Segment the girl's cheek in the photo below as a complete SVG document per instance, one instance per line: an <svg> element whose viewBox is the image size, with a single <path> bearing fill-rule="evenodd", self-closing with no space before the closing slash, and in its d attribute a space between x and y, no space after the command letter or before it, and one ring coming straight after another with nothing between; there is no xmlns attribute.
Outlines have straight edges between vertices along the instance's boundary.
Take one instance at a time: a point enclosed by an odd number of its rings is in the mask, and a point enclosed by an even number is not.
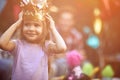
<svg viewBox="0 0 120 80"><path fill-rule="evenodd" d="M43 29L40 27L41 28L37 28L36 30L41 33L42 31L43 33Z"/></svg>

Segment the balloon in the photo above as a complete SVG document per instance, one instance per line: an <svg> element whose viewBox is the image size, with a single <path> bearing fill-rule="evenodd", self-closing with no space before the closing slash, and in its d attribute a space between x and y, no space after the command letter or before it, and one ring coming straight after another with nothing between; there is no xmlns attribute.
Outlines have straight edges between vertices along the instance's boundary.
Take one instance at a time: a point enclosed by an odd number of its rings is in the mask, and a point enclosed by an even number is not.
<svg viewBox="0 0 120 80"><path fill-rule="evenodd" d="M81 54L76 50L71 50L73 51L69 51L66 55L66 57L68 64L70 67L74 67L80 65L82 60L83 60L83 58Z"/></svg>
<svg viewBox="0 0 120 80"><path fill-rule="evenodd" d="M89 36L89 37L87 41L87 45L95 49L99 47L100 43L100 42L97 36L93 35Z"/></svg>
<svg viewBox="0 0 120 80"><path fill-rule="evenodd" d="M108 65L103 69L102 74L102 76L105 77L113 77L114 76L114 72L111 66L109 65Z"/></svg>
<svg viewBox="0 0 120 80"><path fill-rule="evenodd" d="M82 71L83 69L83 73L90 77L92 75L94 68L92 64L90 63L85 63L83 66Z"/></svg>

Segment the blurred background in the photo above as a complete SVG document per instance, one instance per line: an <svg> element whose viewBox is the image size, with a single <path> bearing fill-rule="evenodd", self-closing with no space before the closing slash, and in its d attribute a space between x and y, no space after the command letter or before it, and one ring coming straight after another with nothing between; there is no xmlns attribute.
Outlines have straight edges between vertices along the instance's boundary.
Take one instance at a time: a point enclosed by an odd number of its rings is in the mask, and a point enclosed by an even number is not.
<svg viewBox="0 0 120 80"><path fill-rule="evenodd" d="M56 23L56 26L60 33L63 37L68 45L69 47L69 43L74 43L73 45L78 47L73 47L77 49L78 49L81 54L84 55L85 59L86 60L92 64L93 70L97 69L94 73L93 79L94 78L109 77L116 78L115 80L120 80L120 79L116 79L119 78L120 78L120 41L119 43L120 37L120 0L49 0L48 2L49 8L49 12L52 16ZM20 11L19 2L21 0L0 0L0 35L7 29L8 29L10 25L11 25L18 19L18 15ZM4 68L5 68L3 63L7 63L4 65L7 65L8 68L11 68L12 60L12 58L6 51L0 50L0 68L2 64ZM67 15L68 14L60 16L61 12L64 11L65 8L73 10L74 16L73 22L65 22L70 20L66 17ZM76 40L71 41L71 39L69 36L66 40L66 36L70 35L71 33L67 35L68 34L70 29L69 28L68 31L63 31L68 29L66 29L66 27L64 26L70 25L70 24L75 27L72 27L72 31L75 36L71 37L75 39ZM3 73L4 72L0 71L0 76L3 74ZM5 80L2 76L0 80ZM71 50L74 48L70 47L69 50ZM78 31L74 31L73 28L76 30ZM62 27L62 28L60 27L61 25ZM2 67L1 71L3 69ZM10 69L9 73L11 71ZM64 17L63 19L61 18ZM61 21L59 20L62 19ZM77 40L78 38L78 42Z"/></svg>

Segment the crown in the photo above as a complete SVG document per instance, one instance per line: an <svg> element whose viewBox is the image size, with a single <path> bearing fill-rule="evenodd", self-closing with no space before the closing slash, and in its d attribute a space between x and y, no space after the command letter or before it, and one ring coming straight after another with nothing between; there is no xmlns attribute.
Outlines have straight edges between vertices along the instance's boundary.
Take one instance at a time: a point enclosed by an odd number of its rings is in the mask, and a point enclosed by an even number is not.
<svg viewBox="0 0 120 80"><path fill-rule="evenodd" d="M39 21L43 20L41 21L45 20L45 16L48 11L48 9L47 0L22 0L20 3L20 7L22 8L23 14L23 20L33 20L38 21L41 20Z"/></svg>

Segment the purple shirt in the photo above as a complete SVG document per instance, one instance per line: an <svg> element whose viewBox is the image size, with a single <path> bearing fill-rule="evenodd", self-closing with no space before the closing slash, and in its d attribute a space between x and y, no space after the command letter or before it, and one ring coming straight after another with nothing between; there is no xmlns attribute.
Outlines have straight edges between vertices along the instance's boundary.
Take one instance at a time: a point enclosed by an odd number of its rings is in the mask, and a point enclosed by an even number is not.
<svg viewBox="0 0 120 80"><path fill-rule="evenodd" d="M16 47L15 48L11 53L14 57L14 60L12 74L12 80L48 80L48 58L47 54L45 54L43 50L40 46L41 45L27 43L26 41L22 40L16 40L15 43L16 43ZM35 77L37 79L32 79Z"/></svg>

